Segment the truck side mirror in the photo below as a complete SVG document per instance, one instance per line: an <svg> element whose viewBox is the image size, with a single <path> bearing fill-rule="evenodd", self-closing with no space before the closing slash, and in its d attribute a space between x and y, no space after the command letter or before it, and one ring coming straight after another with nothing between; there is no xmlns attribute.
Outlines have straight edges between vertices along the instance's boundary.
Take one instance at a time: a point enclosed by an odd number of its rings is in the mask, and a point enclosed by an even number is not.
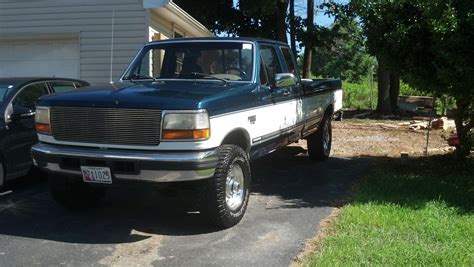
<svg viewBox="0 0 474 267"><path fill-rule="evenodd" d="M30 118L34 117L35 113L35 111L29 108L21 106L18 106L14 105L13 107L13 111L10 115L10 120L13 121L22 119L26 118Z"/></svg>
<svg viewBox="0 0 474 267"><path fill-rule="evenodd" d="M297 80L294 74L290 73L279 73L275 75L275 83L274 83L276 88L283 87L288 87L293 86L297 84Z"/></svg>

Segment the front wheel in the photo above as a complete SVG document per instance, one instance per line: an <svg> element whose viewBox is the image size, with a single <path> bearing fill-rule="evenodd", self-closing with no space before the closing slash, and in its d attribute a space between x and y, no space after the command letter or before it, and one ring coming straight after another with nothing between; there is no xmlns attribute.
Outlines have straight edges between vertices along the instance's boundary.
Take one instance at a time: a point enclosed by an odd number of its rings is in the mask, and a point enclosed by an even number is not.
<svg viewBox="0 0 474 267"><path fill-rule="evenodd" d="M332 143L332 132L331 119L331 115L326 114L321 122L318 130L307 138L308 156L313 160L321 161L326 160L329 156L331 151Z"/></svg>
<svg viewBox="0 0 474 267"><path fill-rule="evenodd" d="M201 196L201 205L200 212L205 216L214 224L219 227L226 228L230 227L238 223L243 217L246 210L249 198L249 191L251 178L250 175L250 166L247 154L242 148L234 145L222 145L218 150L218 163L213 177L205 182L200 192Z"/></svg>

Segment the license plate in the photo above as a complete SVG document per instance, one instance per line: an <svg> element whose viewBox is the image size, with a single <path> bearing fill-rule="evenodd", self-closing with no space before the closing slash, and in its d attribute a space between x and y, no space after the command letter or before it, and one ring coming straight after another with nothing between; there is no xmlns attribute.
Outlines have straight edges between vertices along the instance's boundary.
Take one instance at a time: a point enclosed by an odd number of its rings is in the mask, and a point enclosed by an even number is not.
<svg viewBox="0 0 474 267"><path fill-rule="evenodd" d="M110 168L106 167L97 167L81 166L81 170L84 182L91 183L93 183L112 184L112 177L111 173Z"/></svg>

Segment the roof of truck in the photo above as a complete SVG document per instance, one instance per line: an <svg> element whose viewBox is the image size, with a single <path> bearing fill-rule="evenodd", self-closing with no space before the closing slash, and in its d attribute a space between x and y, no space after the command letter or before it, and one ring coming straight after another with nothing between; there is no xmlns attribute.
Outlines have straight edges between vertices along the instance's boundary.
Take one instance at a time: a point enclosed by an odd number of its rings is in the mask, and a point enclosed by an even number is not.
<svg viewBox="0 0 474 267"><path fill-rule="evenodd" d="M288 46L286 45L289 45L285 43L280 41L254 37L195 37L191 38L179 38L163 40L153 41L149 43L169 42L173 42L192 41L214 41L218 40L227 41L248 41L252 42L269 43Z"/></svg>

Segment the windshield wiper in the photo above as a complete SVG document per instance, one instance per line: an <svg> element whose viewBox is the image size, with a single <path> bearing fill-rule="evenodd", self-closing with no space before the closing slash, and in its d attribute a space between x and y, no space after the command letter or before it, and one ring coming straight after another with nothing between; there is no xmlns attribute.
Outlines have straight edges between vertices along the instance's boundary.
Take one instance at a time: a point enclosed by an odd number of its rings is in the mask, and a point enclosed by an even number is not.
<svg viewBox="0 0 474 267"><path fill-rule="evenodd" d="M192 75L197 76L204 78L208 78L221 81L224 82L224 85L228 84L226 79L216 77L209 74L197 72L191 72Z"/></svg>

